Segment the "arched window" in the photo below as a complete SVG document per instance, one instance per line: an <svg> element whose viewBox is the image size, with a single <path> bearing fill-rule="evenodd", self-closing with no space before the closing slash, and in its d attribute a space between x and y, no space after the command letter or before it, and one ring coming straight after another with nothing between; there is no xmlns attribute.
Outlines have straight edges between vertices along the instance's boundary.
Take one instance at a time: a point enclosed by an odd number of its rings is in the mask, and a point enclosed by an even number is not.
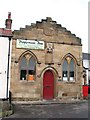
<svg viewBox="0 0 90 120"><path fill-rule="evenodd" d="M36 69L36 61L34 57L33 56L29 56L27 57L25 56L21 58L20 63L20 80L34 80L35 79Z"/></svg>
<svg viewBox="0 0 90 120"><path fill-rule="evenodd" d="M75 81L75 64L74 60L70 57L68 57L64 59L62 66L62 77L63 81Z"/></svg>

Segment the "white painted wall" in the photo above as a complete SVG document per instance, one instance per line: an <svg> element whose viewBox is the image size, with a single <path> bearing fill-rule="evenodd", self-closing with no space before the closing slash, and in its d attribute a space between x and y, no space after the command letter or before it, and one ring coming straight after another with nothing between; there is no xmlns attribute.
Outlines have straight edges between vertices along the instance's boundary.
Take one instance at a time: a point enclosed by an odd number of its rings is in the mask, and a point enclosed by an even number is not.
<svg viewBox="0 0 90 120"><path fill-rule="evenodd" d="M8 52L9 42L8 38L2 37L0 37L0 99L5 98L7 98L7 72L8 58ZM10 86L10 77L9 80L9 84L8 89Z"/></svg>
<svg viewBox="0 0 90 120"><path fill-rule="evenodd" d="M83 60L83 65L85 68L89 68L89 60Z"/></svg>

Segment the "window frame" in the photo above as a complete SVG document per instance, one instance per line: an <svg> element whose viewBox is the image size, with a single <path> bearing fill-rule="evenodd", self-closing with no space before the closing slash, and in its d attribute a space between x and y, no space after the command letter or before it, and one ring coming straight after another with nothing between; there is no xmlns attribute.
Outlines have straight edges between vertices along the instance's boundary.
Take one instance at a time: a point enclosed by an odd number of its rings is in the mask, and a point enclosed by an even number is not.
<svg viewBox="0 0 90 120"><path fill-rule="evenodd" d="M28 60L25 56L27 55L23 55L20 59L19 64L19 80L22 81L29 81L27 82L31 81L35 81L36 77L36 60L34 56L32 55L31 54L29 59ZM33 80L28 80L29 76L29 71L31 70L28 69L28 65L31 58L34 58L35 62L35 69L34 73L35 71L34 78ZM20 67L21 61L24 56L26 58L26 62L27 66L25 68L21 69ZM26 79L24 80L21 79L21 70L26 70Z"/></svg>
<svg viewBox="0 0 90 120"><path fill-rule="evenodd" d="M70 56L68 56L66 57L65 57L62 63L62 81L65 82L70 82L71 83L76 81L76 63L74 59ZM63 70L63 64L65 60L67 61L67 57L68 57L71 59L69 64L68 61L67 64L68 67L67 72L67 80L65 80L67 81L63 80L63 72L66 72L64 71ZM74 70L72 71L70 69L70 65L72 59L74 62ZM74 75L73 80L70 80L70 72L75 72L74 73Z"/></svg>

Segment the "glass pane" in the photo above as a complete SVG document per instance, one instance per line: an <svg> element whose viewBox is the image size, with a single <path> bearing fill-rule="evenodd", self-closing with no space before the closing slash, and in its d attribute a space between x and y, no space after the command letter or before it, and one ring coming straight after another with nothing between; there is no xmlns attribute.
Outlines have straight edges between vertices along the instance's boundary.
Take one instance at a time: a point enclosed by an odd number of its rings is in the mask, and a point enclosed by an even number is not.
<svg viewBox="0 0 90 120"><path fill-rule="evenodd" d="M67 81L68 79L67 80L68 76L68 72L67 71L63 71L63 81Z"/></svg>
<svg viewBox="0 0 90 120"><path fill-rule="evenodd" d="M73 81L74 79L74 71L70 71L70 81Z"/></svg>
<svg viewBox="0 0 90 120"><path fill-rule="evenodd" d="M73 81L74 79L74 77L70 77L70 81Z"/></svg>
<svg viewBox="0 0 90 120"><path fill-rule="evenodd" d="M34 80L35 76L35 73L36 61L34 58L35 57L31 57L28 64L28 80Z"/></svg>
<svg viewBox="0 0 90 120"><path fill-rule="evenodd" d="M67 77L63 77L63 81L68 81L68 78Z"/></svg>
<svg viewBox="0 0 90 120"><path fill-rule="evenodd" d="M35 73L35 71L33 70L28 70L28 74L34 75Z"/></svg>
<svg viewBox="0 0 90 120"><path fill-rule="evenodd" d="M35 71L35 67L36 63L35 59L32 57L31 57L28 64L28 70L31 70Z"/></svg>
<svg viewBox="0 0 90 120"><path fill-rule="evenodd" d="M25 57L22 57L20 64L20 69L25 70L27 67L27 62Z"/></svg>
<svg viewBox="0 0 90 120"><path fill-rule="evenodd" d="M70 73L69 71L70 78L70 81L73 81L74 79L74 60L72 59L70 63L70 67L69 65L70 69Z"/></svg>
<svg viewBox="0 0 90 120"><path fill-rule="evenodd" d="M63 75L62 74L63 77L63 81L67 81L68 79L68 64L66 60L64 60L62 68L63 72L62 71Z"/></svg>
<svg viewBox="0 0 90 120"><path fill-rule="evenodd" d="M74 71L70 71L70 77L74 77Z"/></svg>
<svg viewBox="0 0 90 120"><path fill-rule="evenodd" d="M26 70L21 70L20 73L20 80L26 80Z"/></svg>
<svg viewBox="0 0 90 120"><path fill-rule="evenodd" d="M63 77L67 77L67 71L63 71Z"/></svg>
<svg viewBox="0 0 90 120"><path fill-rule="evenodd" d="M34 80L35 71L31 70L29 70L28 73L28 80Z"/></svg>
<svg viewBox="0 0 90 120"><path fill-rule="evenodd" d="M70 67L70 71L74 71L74 60L72 59L69 66Z"/></svg>
<svg viewBox="0 0 90 120"><path fill-rule="evenodd" d="M64 60L63 64L62 68L63 66L63 71L68 71L68 64L66 60Z"/></svg>

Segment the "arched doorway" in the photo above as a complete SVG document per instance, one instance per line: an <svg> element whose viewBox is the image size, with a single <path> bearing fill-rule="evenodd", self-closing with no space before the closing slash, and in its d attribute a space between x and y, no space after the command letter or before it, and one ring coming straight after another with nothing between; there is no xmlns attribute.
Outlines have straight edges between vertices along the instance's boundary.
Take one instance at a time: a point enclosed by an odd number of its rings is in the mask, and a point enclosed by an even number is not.
<svg viewBox="0 0 90 120"><path fill-rule="evenodd" d="M43 78L43 99L53 99L54 97L54 75L52 71L50 70L48 70L44 73Z"/></svg>

